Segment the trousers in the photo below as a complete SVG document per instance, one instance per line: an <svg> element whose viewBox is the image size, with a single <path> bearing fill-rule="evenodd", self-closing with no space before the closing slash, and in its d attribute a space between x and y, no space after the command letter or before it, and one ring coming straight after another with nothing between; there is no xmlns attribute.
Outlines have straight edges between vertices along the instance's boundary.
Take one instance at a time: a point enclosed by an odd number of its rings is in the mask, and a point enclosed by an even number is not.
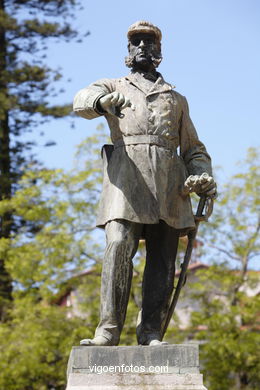
<svg viewBox="0 0 260 390"><path fill-rule="evenodd" d="M145 344L154 338L161 340L164 326L174 285L175 263L179 238L179 231L161 221L157 224L146 225L125 220L114 220L107 223L105 228L106 236L106 247L102 270L101 281L101 292L100 321L95 333L95 337L102 335L111 341L114 345L118 345L120 339L120 335L124 324L131 287L133 268L132 260L137 251L140 238L144 236L146 247L146 262L143 276L142 287L142 303L140 321L137 327L137 339L139 344Z"/></svg>

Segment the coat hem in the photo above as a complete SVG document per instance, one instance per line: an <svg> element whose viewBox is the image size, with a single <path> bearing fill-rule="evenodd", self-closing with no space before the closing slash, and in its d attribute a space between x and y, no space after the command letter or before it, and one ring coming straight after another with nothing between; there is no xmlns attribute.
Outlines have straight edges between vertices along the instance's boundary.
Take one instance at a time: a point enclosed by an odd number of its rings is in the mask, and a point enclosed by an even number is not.
<svg viewBox="0 0 260 390"><path fill-rule="evenodd" d="M134 220L129 218L123 217L119 217L115 218L107 219L106 221L102 222L97 221L96 226L97 228L104 229L107 223L116 220L125 220L130 222L137 223L145 225L148 225L153 224L153 225L157 224L161 221L163 221L169 226L175 229L180 231L180 236L183 236L187 234L190 230L195 228L195 220L194 222L191 226L191 224L183 226L177 226L169 223L169 221L165 218L162 217L157 220L158 221L148 222L143 222Z"/></svg>

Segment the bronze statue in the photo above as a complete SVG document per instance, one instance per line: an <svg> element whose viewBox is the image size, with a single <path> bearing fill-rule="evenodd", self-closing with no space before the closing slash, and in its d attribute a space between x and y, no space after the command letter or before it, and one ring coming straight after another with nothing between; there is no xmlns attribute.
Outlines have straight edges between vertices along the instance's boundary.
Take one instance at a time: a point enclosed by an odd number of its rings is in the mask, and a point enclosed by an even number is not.
<svg viewBox="0 0 260 390"><path fill-rule="evenodd" d="M97 226L105 228L107 243L103 264L102 277L100 321L93 339L82 340L80 345L118 345L124 324L132 277L132 260L137 250L140 237L146 241L146 264L143 277L142 296L142 306L137 327L137 340L140 345L161 345L165 327L169 319L168 314L173 288L175 269L175 260L180 236L195 228L195 223L188 192L195 189L198 194L214 197L216 193L216 185L212 177L211 161L203 143L199 140L189 114L186 98L174 90L172 85L164 81L163 76L155 70L162 60L161 49L161 30L149 22L139 21L130 26L127 34L129 55L126 59L126 65L132 69L128 76L116 79L102 79L79 91L74 99L74 111L83 118L90 119L105 115L111 132L112 145L105 145L103 149L104 175L103 188L100 203Z"/></svg>

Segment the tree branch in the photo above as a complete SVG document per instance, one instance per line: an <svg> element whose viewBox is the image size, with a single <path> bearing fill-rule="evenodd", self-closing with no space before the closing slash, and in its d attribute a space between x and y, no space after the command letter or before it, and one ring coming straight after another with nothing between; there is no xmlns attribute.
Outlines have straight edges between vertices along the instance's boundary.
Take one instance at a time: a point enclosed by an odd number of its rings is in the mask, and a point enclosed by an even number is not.
<svg viewBox="0 0 260 390"><path fill-rule="evenodd" d="M216 245L210 244L209 245L209 246L215 249L216 249L221 252L228 256L230 258L237 261L241 261L241 258L237 256L231 254L229 251L222 248Z"/></svg>

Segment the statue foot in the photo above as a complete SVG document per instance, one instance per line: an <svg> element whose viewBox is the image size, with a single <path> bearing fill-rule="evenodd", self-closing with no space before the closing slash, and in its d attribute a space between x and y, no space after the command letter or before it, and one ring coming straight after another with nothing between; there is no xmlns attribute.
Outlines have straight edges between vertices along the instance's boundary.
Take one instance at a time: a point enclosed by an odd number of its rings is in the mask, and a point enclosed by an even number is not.
<svg viewBox="0 0 260 390"><path fill-rule="evenodd" d="M152 339L154 340L150 340L147 344L147 345L152 346L157 346L168 345L168 342L157 340L159 339Z"/></svg>
<svg viewBox="0 0 260 390"><path fill-rule="evenodd" d="M155 335L150 335L150 338L148 335L143 341L142 339L141 345L154 346L159 346L168 345L168 343L169 342L161 341L159 337Z"/></svg>
<svg viewBox="0 0 260 390"><path fill-rule="evenodd" d="M92 339L84 339L80 341L80 345L85 346L111 346L114 344L110 340L103 336L97 336Z"/></svg>

